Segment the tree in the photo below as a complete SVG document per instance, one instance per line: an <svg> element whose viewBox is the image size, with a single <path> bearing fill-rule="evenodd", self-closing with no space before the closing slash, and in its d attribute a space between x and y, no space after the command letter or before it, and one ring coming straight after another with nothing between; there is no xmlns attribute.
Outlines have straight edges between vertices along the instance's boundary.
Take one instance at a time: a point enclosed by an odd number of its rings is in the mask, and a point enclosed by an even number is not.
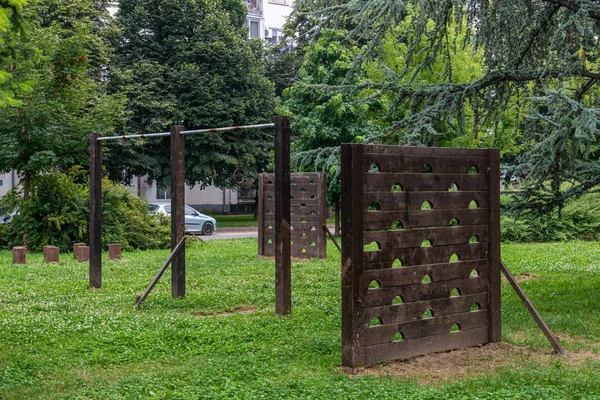
<svg viewBox="0 0 600 400"><path fill-rule="evenodd" d="M95 23L89 19L73 20L65 27L65 18L59 18L53 23L45 21L38 12L44 9L45 3L41 1L23 11L27 13L31 34L27 37L21 37L18 46L31 50L32 56L15 65L12 72L14 78L24 83L15 94L15 100L0 107L0 171L16 170L22 180L23 202L20 206L23 214L27 217L33 176L53 170L66 170L75 165L86 165L90 131L97 130L111 132L121 115L123 107L122 101L118 96L106 94L103 83L98 80L95 73L97 69L90 66L89 49L94 38L90 33Z"/></svg>
<svg viewBox="0 0 600 400"><path fill-rule="evenodd" d="M22 8L26 0L7 0L0 3L0 102L0 106L14 101L13 97L14 93L14 85L18 83L13 79L12 69L13 70L20 57L19 50L15 44L15 40L26 33L22 17Z"/></svg>
<svg viewBox="0 0 600 400"><path fill-rule="evenodd" d="M352 61L359 49L347 46L343 43L346 32L337 30L324 30L318 40L309 45L303 64L299 71L299 80L284 92L285 101L282 107L283 112L291 116L291 128L297 136L292 145L292 161L298 171L328 171L328 199L338 212L341 192L340 187L340 144L345 143L362 142L365 136L377 135L381 130L374 116L381 112L381 102L367 99L373 93L365 91L329 92L326 87L340 85L345 82L356 86L367 81L363 71L352 70Z"/></svg>
<svg viewBox="0 0 600 400"><path fill-rule="evenodd" d="M263 49L261 43L247 38L247 30L244 26L246 10L242 2L231 0L168 0L163 2L122 0L117 16L122 32L117 54L117 67L110 71L114 90L124 92L129 100L129 121L123 132L167 132L171 123L180 122L188 129L192 129L260 123L271 120L275 105L273 86L264 76ZM238 136L235 132L210 135L195 135L186 137L186 181L191 185L199 183L203 185L212 183L213 169L217 172L215 184L222 187L236 186L232 174L239 162L248 177L255 176L266 163L273 139L272 130L243 132ZM168 183L170 171L168 148L168 138L144 141L111 144L106 158L111 176L115 179L136 175L145 175L164 184Z"/></svg>
<svg viewBox="0 0 600 400"><path fill-rule="evenodd" d="M520 211L545 212L561 206L567 198L580 195L600 184L600 164L597 159L598 131L594 128L598 123L598 92L596 84L600 79L597 64L600 54L596 44L600 23L600 3L590 0L530 0L517 2L510 0L416 0L400 2L381 0L352 0L343 5L319 10L311 6L309 0L298 0L298 4L308 8L332 21L352 21L355 28L348 34L348 40L363 39L365 44L355 58L354 69L362 68L365 62L384 63L382 45L389 33L397 29L412 11L412 25L394 35L396 42L406 48L403 65L401 69L388 68L382 80L360 83L358 87L375 89L392 99L390 112L403 110L389 131L398 135L401 144L428 144L450 127L448 122L463 121L464 111L471 108L473 115L471 126L474 135L493 137L487 144L496 145L496 133L509 120L522 138L520 144L526 146L516 172L529 182L517 207ZM482 51L485 66L482 75L458 82L452 68L455 48L472 44L474 51ZM445 73L435 82L419 82L417 78L420 73L442 63ZM345 82L329 88L340 91L356 89L357 85ZM464 29L461 43L450 39L456 30ZM465 124L450 124L460 135L464 132ZM559 189L563 181L571 182L568 191ZM552 181L553 190L546 192L547 181Z"/></svg>

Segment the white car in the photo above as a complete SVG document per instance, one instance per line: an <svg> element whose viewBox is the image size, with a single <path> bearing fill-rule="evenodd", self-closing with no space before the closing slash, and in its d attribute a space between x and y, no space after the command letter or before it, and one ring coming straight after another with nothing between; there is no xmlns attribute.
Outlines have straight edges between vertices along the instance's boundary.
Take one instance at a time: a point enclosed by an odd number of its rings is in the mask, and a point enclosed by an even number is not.
<svg viewBox="0 0 600 400"><path fill-rule="evenodd" d="M200 233L206 235L211 235L216 229L216 220L209 216L200 213L191 207L186 205L185 208L185 233ZM149 203L149 211L152 213L158 213L167 215L171 214L171 203Z"/></svg>

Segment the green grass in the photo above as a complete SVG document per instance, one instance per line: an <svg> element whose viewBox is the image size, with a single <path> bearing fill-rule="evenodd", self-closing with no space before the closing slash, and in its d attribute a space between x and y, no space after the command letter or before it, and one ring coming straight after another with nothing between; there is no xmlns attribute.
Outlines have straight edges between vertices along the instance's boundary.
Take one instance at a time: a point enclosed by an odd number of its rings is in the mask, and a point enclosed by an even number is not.
<svg viewBox="0 0 600 400"><path fill-rule="evenodd" d="M248 227L258 227L258 222L254 220L254 216L251 214L249 215L210 215L217 220L217 229L222 228Z"/></svg>
<svg viewBox="0 0 600 400"><path fill-rule="evenodd" d="M10 252L0 252L0 399L123 399L144 398L177 399L251 399L255 398L340 399L600 399L600 362L570 364L559 359L549 364L526 360L516 368L501 368L494 374L447 383L433 381L428 385L407 378L362 376L349 376L339 368L341 356L339 255L330 242L329 259L293 263L293 317L281 318L274 315L274 261L256 258L256 239L193 242L187 250L187 298L171 300L168 272L138 312L133 310L135 295L141 293L169 254L165 251L124 252L125 262L105 263L103 289L92 291L87 289L87 265L74 262L69 255L63 255L61 265L44 265L40 254L28 255L27 266L12 266ZM594 243L503 245L503 258L515 274L538 274L521 285L552 328L569 351L600 352L600 243ZM537 350L550 351L550 347L506 281L503 285L503 340ZM218 316L210 315L252 306L257 312Z"/></svg>

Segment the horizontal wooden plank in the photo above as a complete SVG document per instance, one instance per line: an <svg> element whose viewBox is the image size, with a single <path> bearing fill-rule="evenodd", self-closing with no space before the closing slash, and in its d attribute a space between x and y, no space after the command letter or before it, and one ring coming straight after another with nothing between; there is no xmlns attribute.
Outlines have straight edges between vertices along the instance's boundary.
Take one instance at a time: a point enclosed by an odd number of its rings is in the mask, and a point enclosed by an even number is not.
<svg viewBox="0 0 600 400"><path fill-rule="evenodd" d="M460 295L471 295L484 292L488 289L488 282L486 276L478 276L480 277L454 279L454 280L435 281L426 284L418 283L412 285L400 286L392 286L366 290L362 298L362 303L364 307L380 307L393 305L395 297L399 296L402 298L404 303L446 298L450 297L450 293L455 289L459 290ZM483 268L479 268L482 275L487 271L487 267ZM371 282L370 278L365 277L367 282Z"/></svg>
<svg viewBox="0 0 600 400"><path fill-rule="evenodd" d="M477 156L486 157L489 153L489 149L467 148L448 148L436 147L414 146L377 145L371 144L365 146L364 153L391 154L414 155L421 155L453 157L462 156Z"/></svg>
<svg viewBox="0 0 600 400"><path fill-rule="evenodd" d="M387 306L368 308L364 308L364 315L363 326L368 327L370 322L375 318L379 318L383 325L392 324L422 319L424 313L428 310L433 310L433 317L455 314L466 313L470 312L471 306L475 303L482 305L488 305L488 293L487 292L439 299L434 299L400 304L395 306Z"/></svg>
<svg viewBox="0 0 600 400"><path fill-rule="evenodd" d="M468 279L473 270L478 270L480 275L485 275L488 269L488 260L481 260L452 262L404 267L369 270L363 271L364 283L364 290L373 281L379 282L382 288L389 287L399 287L405 285L421 284L423 279L427 274L432 279L432 284L443 281L452 281L458 279Z"/></svg>
<svg viewBox="0 0 600 400"><path fill-rule="evenodd" d="M488 327L489 323L489 313L486 311L472 311L472 312L436 317L396 324L373 326L363 330L364 336L364 346L370 346L395 342L393 341L394 335L398 332L402 334L404 340L415 339L430 336L442 335L450 333L453 325L457 323L461 331L466 331L478 328Z"/></svg>
<svg viewBox="0 0 600 400"><path fill-rule="evenodd" d="M290 173L290 183L293 185L297 184L310 183L318 183L320 176L324 173L307 172L309 173ZM264 173L264 184L274 184L274 174L270 173Z"/></svg>
<svg viewBox="0 0 600 400"><path fill-rule="evenodd" d="M433 227L449 227L451 221L461 226L486 225L489 221L489 214L487 209L474 209L452 210L443 209L417 210L411 211L407 210L381 211L367 211L364 213L363 226L365 230L390 230L397 220L406 229Z"/></svg>
<svg viewBox="0 0 600 400"><path fill-rule="evenodd" d="M452 192L448 191L434 192L408 192L404 191L400 192L391 192L391 187L385 191L377 192L364 192L364 200L365 208L367 208L373 203L379 203L382 210L420 210L424 202L427 201L434 205L433 209L468 209L471 201L475 201L478 205L478 209L487 209L488 197L488 192L482 191L460 191Z"/></svg>
<svg viewBox="0 0 600 400"><path fill-rule="evenodd" d="M292 226L291 227L292 231L296 230L303 231L317 231L321 232L323 228L317 223L309 222L292 222Z"/></svg>
<svg viewBox="0 0 600 400"><path fill-rule="evenodd" d="M318 235L314 234L313 237L308 237L304 238L300 237L292 237L291 242L292 240L292 244L301 247L312 247L317 246L319 240Z"/></svg>
<svg viewBox="0 0 600 400"><path fill-rule="evenodd" d="M391 263L398 259L402 260L403 265L410 266L428 264L438 264L448 262L453 253L459 254L462 261L487 259L488 245L487 241L486 242L473 243L441 246L400 248L382 251L364 251L363 255L364 265L364 269L376 269L389 267Z"/></svg>
<svg viewBox="0 0 600 400"><path fill-rule="evenodd" d="M380 362L405 359L425 354L463 348L488 343L488 327L483 327L470 330L466 330L439 335L409 340L405 340L391 343L365 347L365 364L368 365Z"/></svg>
<svg viewBox="0 0 600 400"><path fill-rule="evenodd" d="M319 201L318 197L314 199L292 199L290 202L291 207L319 207ZM273 198L269 199L264 199L264 205L265 209L274 212L275 203Z"/></svg>
<svg viewBox="0 0 600 400"><path fill-rule="evenodd" d="M304 192L318 193L319 184L315 183L302 183L300 184L294 184L290 185L290 190L292 193L295 192L306 191ZM264 191L268 193L275 191L275 184L264 184Z"/></svg>
<svg viewBox="0 0 600 400"><path fill-rule="evenodd" d="M294 243L291 247L291 253L292 257L301 258L316 258L318 255L318 246L310 246L301 245Z"/></svg>
<svg viewBox="0 0 600 400"><path fill-rule="evenodd" d="M363 173L363 191L372 191L391 192L392 185L400 185L406 192L417 191L447 191L452 184L456 184L460 191L487 191L487 175L483 174L466 175L462 174L412 173L395 173L378 172L373 173Z"/></svg>
<svg viewBox="0 0 600 400"><path fill-rule="evenodd" d="M316 224L320 223L322 217L316 214L301 214L293 213L290 215L291 219L291 223L293 224L297 222L304 222ZM265 214L264 218L265 222L269 224L274 223L275 219L275 214L269 213L270 214Z"/></svg>
<svg viewBox="0 0 600 400"><path fill-rule="evenodd" d="M460 244L468 244L471 237L476 236L480 242L485 242L488 238L488 225L478 225L476 226L467 226L435 228L414 229L402 230L372 231L364 232L363 237L365 246L376 241L379 245L380 251L384 251L392 249L422 247L422 243L426 240L430 240L432 247Z"/></svg>
<svg viewBox="0 0 600 400"><path fill-rule="evenodd" d="M375 164L380 172L422 173L425 168L434 173L445 173L468 174L472 170L478 172L486 173L489 166L489 157L483 156L464 155L459 157L455 156L437 156L425 155L372 153L365 153L363 157L363 172L367 172L374 167L371 166Z"/></svg>

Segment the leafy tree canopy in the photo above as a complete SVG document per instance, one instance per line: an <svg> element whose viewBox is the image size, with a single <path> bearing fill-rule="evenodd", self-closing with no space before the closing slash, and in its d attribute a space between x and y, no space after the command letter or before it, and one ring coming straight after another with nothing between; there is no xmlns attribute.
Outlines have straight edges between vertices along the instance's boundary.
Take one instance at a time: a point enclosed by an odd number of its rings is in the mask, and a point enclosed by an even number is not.
<svg viewBox="0 0 600 400"><path fill-rule="evenodd" d="M241 125L271 121L275 105L273 85L265 78L263 49L258 41L248 39L245 26L246 6L239 0L170 0L159 2L152 1L122 0L116 17L122 31L117 54L117 67L111 71L111 79L115 89L127 93L129 118L123 132L167 132L171 123L180 122L188 129ZM213 165L216 172L215 184L222 187L235 185L231 175L240 162L247 176L255 176L266 163L268 152L273 140L272 130L241 132L239 136L234 132L215 135L194 135L186 137L186 178L189 184L211 184L213 176ZM168 138L143 141L112 144L106 158L112 178L146 174L164 184L168 183L170 171L168 145ZM240 150L239 161L237 155L238 145Z"/></svg>
<svg viewBox="0 0 600 400"><path fill-rule="evenodd" d="M597 86L600 75L598 70L600 22L600 2L589 0L533 0L523 1L501 0L418 0L404 1L372 0L346 0L341 5L315 6L308 0L297 0L297 4L324 24L353 26L346 40L361 44L360 51L354 58L353 70L363 69L366 63L379 65L384 73L378 78L356 84L348 81L329 86L329 90L341 92L372 89L389 99L388 117L391 122L390 135L397 135L398 143L410 145L436 145L452 131L456 137L468 135L479 140L462 140L463 144L499 146L510 145L513 152L519 151L514 173L526 179L515 207L520 211L547 212L562 205L568 197L577 196L600 185L600 165L598 158L599 93ZM472 47L474 54L482 54L483 69L477 74L457 75L457 58L465 47ZM389 55L390 38L403 53L402 62L391 63ZM422 81L423 74L444 66L434 81ZM515 141L506 142L506 132L514 130ZM565 181L569 182L567 191L561 189Z"/></svg>

